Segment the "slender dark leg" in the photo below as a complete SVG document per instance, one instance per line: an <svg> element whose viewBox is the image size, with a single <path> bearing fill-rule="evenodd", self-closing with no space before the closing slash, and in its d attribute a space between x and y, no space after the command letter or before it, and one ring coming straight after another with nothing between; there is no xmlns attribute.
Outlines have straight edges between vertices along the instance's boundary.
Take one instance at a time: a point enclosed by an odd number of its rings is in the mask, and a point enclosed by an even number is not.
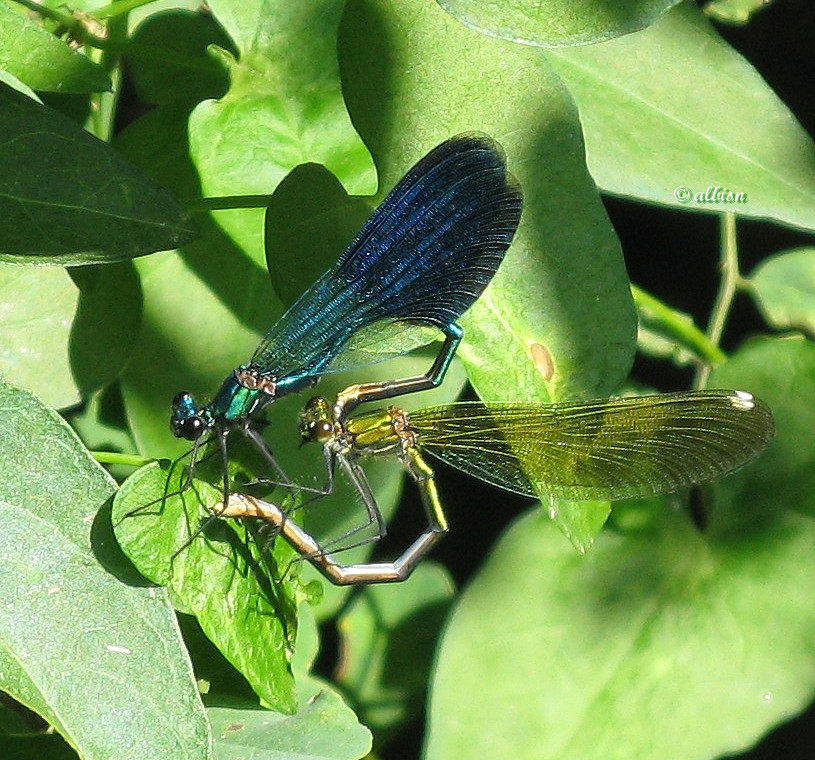
<svg viewBox="0 0 815 760"><path fill-rule="evenodd" d="M303 557L311 562L328 580L337 585L347 585L371 583L398 582L406 580L426 554L441 540L448 530L448 524L436 488L433 470L414 447L406 452L403 462L419 488L428 521L428 527L394 562L378 563L342 564L313 538L289 518L287 514L276 505L262 500L236 494L232 496L229 503L222 507L220 513L227 517L259 517L272 523L279 529L280 533Z"/></svg>
<svg viewBox="0 0 815 760"><path fill-rule="evenodd" d="M463 337L463 329L453 322L445 330L445 340L431 368L425 375L397 380L353 385L345 389L338 394L333 411L334 420L342 426L349 413L360 404L432 389L441 383Z"/></svg>

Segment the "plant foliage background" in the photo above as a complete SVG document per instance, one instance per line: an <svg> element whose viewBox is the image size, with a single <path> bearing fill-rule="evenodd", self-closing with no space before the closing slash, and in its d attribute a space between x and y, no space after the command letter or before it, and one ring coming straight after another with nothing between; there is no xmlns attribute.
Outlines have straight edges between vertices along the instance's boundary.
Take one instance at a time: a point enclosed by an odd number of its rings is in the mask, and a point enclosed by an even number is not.
<svg viewBox="0 0 815 760"><path fill-rule="evenodd" d="M45 758L393 758L622 758L811 757L811 717L779 730L815 697L815 344L815 144L758 70L722 38L749 39L726 25L782 18L785 30L814 24L808 4L783 1L760 13L752 0L714 0L704 7L665 0L476 3L469 0L276 0L25 2L0 1L0 632L0 757ZM186 542L219 494L206 483L139 522L127 516L161 494L172 460L185 450L167 431L170 398L183 389L206 398L303 288L333 262L377 201L417 159L445 138L471 129L497 138L524 190L525 208L519 234L493 284L463 320L467 338L445 386L411 404L458 397L466 383L484 399L539 402L601 396L647 386L744 388L767 400L776 415L777 439L753 466L705 490L701 505L681 494L639 503L530 505L440 471L454 531L441 550L403 585L352 590L323 587L312 569L277 542L271 557L260 556L236 522ZM402 550L418 525L410 492L398 516L400 472L372 462L370 476L393 524L377 557ZM297 446L298 399L286 399L271 412L269 436L288 470L313 479L320 455ZM358 522L359 507L349 489L308 507L309 530L335 537ZM321 382L327 396L350 382L411 374L427 365L426 353ZM371 546L349 552L349 561L370 555Z"/></svg>

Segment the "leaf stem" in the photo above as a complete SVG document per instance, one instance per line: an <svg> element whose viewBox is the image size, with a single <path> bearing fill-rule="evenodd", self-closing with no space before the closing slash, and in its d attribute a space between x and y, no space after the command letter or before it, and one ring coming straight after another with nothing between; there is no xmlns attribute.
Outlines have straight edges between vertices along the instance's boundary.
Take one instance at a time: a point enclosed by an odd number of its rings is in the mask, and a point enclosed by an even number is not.
<svg viewBox="0 0 815 760"><path fill-rule="evenodd" d="M692 349L708 364L720 364L726 359L726 355L714 343L709 340L707 335L689 320L680 316L674 309L651 294L632 283L631 290L637 309L651 313L666 329L683 343Z"/></svg>
<svg viewBox="0 0 815 760"><path fill-rule="evenodd" d="M739 270L736 218L735 213L723 213L721 219L721 280L718 292L714 302L707 330L707 338L717 349L720 344L726 322L739 286L743 283ZM698 368L693 388L700 389L705 387L711 368L710 362Z"/></svg>
<svg viewBox="0 0 815 760"><path fill-rule="evenodd" d="M135 467L141 467L157 460L156 459L133 454L126 454L118 452L104 451L95 450L90 452L93 457L101 464L114 465L123 465Z"/></svg>
<svg viewBox="0 0 815 760"><path fill-rule="evenodd" d="M48 7L34 0L14 0L16 2L44 18L48 18L58 23L70 37L83 45L99 49L107 49L113 47L107 39L93 34L87 29L87 19L94 19L89 13L84 19L57 9Z"/></svg>

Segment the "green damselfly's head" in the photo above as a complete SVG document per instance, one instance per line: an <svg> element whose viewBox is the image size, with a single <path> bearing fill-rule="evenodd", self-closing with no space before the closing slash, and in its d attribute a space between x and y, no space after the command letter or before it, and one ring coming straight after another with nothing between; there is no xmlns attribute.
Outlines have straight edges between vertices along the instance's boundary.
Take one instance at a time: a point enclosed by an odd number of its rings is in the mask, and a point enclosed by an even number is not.
<svg viewBox="0 0 815 760"><path fill-rule="evenodd" d="M313 397L305 406L301 416L300 427L301 443L307 443L314 442L323 444L328 442L335 435L335 427L330 405L326 399L321 397Z"/></svg>

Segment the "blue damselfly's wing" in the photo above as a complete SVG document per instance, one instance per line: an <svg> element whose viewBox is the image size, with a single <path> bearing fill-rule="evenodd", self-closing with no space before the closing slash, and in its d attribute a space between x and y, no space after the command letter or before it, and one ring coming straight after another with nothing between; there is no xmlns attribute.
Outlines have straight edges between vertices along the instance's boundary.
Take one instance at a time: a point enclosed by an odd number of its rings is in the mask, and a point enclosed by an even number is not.
<svg viewBox="0 0 815 760"><path fill-rule="evenodd" d="M517 182L508 173L500 146L484 134L464 134L446 141L417 163L382 202L331 270L322 275L290 308L263 339L252 359L251 365L280 379L289 378L292 384L330 371L373 363L427 342L464 313L487 287L512 240L520 218L522 202Z"/></svg>

